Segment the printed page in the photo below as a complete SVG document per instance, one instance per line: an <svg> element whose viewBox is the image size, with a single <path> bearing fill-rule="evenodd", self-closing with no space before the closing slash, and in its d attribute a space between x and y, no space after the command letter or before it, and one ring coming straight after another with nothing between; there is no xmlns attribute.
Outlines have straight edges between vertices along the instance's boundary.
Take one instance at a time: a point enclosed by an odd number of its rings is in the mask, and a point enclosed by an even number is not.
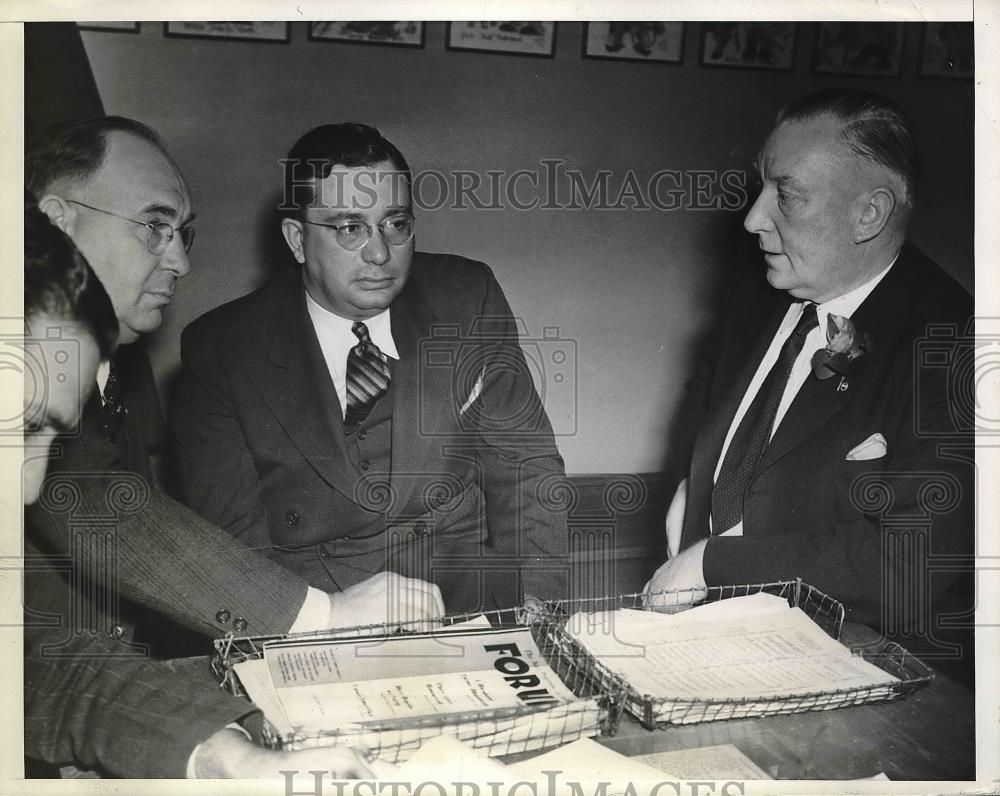
<svg viewBox="0 0 1000 796"><path fill-rule="evenodd" d="M729 598L703 604L692 609L671 615L673 624L733 620L746 620L772 613L784 614L793 609L786 598L764 592L760 592L749 596Z"/></svg>
<svg viewBox="0 0 1000 796"><path fill-rule="evenodd" d="M634 617L634 611L572 616L566 630L603 663L626 678L638 692L655 697L678 698L755 698L887 684L897 679L860 658L851 655L849 650L827 635L800 610L791 608L781 611L764 611L748 618L706 622L676 621L677 616L654 614L660 621Z"/></svg>
<svg viewBox="0 0 1000 796"><path fill-rule="evenodd" d="M370 722L392 721L502 708L545 708L576 700L545 662L528 628L486 629L447 634L446 640L429 633L373 640L363 639L318 641L270 644L264 650L264 661L286 721L283 725L307 732Z"/></svg>
<svg viewBox="0 0 1000 796"><path fill-rule="evenodd" d="M497 658L511 655L524 661L530 666L546 665L528 628L494 628L487 626L453 631L398 635L375 638L337 638L279 641L265 645L264 656L276 689L312 684L334 683L405 677L416 674L439 674L493 669ZM512 671L519 667L511 662Z"/></svg>
<svg viewBox="0 0 1000 796"><path fill-rule="evenodd" d="M249 698L271 723L278 732L283 735L291 732L292 728L286 717L279 697L275 689L266 664L263 659L252 659L234 664L233 668Z"/></svg>
<svg viewBox="0 0 1000 796"><path fill-rule="evenodd" d="M317 730L346 724L440 716L461 712L509 708L554 706L573 698L555 678L547 676L543 670L537 669L532 674L535 698L527 699L498 671L458 672L407 677L396 680L372 680L281 688L277 691L284 711L292 725L306 731Z"/></svg>

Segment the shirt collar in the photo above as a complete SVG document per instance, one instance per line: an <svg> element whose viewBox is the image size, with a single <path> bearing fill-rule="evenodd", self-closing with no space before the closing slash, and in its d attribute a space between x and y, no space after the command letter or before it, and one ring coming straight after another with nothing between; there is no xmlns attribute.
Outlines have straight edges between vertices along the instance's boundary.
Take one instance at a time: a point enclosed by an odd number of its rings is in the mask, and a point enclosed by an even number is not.
<svg viewBox="0 0 1000 796"><path fill-rule="evenodd" d="M318 333L322 336L329 335L334 339L351 340L351 348L358 340L351 331L354 321L331 312L318 303L305 291L308 312ZM385 355L397 360L399 356L392 334L390 313L391 307L364 321L372 341Z"/></svg>
<svg viewBox="0 0 1000 796"><path fill-rule="evenodd" d="M898 252L889 265L863 284L840 296L817 305L817 315L820 329L825 329L828 315L832 313L849 319L885 276L898 259Z"/></svg>

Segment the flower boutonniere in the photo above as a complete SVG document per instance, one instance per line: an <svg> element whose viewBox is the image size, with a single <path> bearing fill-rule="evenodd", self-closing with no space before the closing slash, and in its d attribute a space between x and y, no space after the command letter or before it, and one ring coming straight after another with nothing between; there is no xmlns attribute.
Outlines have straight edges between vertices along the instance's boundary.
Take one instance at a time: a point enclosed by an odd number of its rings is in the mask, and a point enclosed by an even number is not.
<svg viewBox="0 0 1000 796"><path fill-rule="evenodd" d="M821 380L837 374L845 378L849 373L852 362L867 353L871 353L873 349L872 343L869 335L859 333L849 318L830 313L827 317L827 344L825 348L817 350L813 356L811 362L814 375Z"/></svg>

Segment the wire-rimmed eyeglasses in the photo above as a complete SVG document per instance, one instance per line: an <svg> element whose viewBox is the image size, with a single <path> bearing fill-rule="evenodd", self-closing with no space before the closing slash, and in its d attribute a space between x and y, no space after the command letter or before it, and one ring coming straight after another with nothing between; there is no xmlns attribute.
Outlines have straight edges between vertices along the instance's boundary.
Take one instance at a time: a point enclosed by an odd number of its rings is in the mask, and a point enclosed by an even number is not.
<svg viewBox="0 0 1000 796"><path fill-rule="evenodd" d="M361 249L369 242L373 233L374 227L361 220L353 219L340 223L328 223L305 220L303 218L303 223L335 230L337 243L346 250L353 251ZM399 246L408 242L414 235L415 218L409 214L403 214L388 218L375 225L390 245Z"/></svg>
<svg viewBox="0 0 1000 796"><path fill-rule="evenodd" d="M163 254L173 239L175 234L179 233L185 252L190 251L195 235L195 228L189 223L177 228L166 222L148 222L135 219L81 202L77 200L67 199L66 201L100 213L115 217L145 227L148 231L146 246L151 254L158 255Z"/></svg>

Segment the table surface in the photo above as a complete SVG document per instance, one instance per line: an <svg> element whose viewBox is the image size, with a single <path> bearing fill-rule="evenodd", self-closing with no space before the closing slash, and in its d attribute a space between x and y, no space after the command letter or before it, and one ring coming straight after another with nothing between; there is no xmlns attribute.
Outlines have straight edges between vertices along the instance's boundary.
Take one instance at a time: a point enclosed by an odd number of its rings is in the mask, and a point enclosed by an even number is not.
<svg viewBox="0 0 1000 796"><path fill-rule="evenodd" d="M604 745L628 756L722 744L732 744L776 779L859 779L883 772L892 780L975 780L975 701L973 692L939 673L930 684L901 700L824 711L678 726L649 731L626 713L615 736L598 739Z"/></svg>

